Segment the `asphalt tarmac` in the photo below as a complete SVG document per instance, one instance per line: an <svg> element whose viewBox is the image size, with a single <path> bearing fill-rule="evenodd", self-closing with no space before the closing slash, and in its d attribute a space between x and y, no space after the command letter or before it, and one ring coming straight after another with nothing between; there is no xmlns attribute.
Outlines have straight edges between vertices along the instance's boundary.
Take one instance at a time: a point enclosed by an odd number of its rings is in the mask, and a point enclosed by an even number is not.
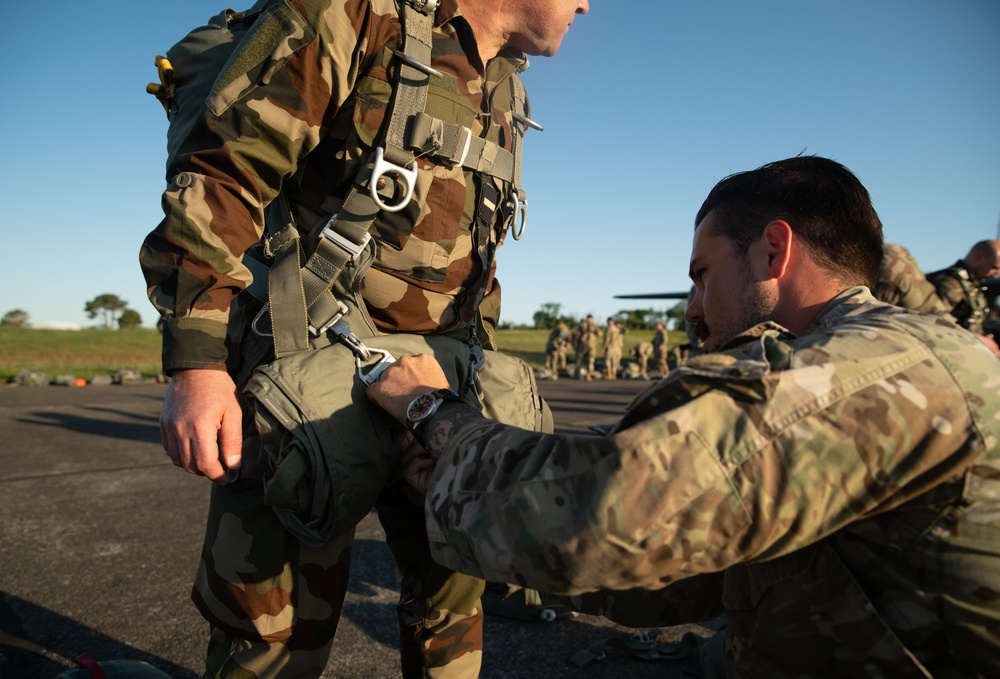
<svg viewBox="0 0 1000 679"><path fill-rule="evenodd" d="M165 386L154 384L98 387L0 387L0 678L48 679L71 667L76 656L84 652L96 660L140 659L178 679L201 677L208 628L188 598L199 555L210 483L182 472L168 461L159 443L158 417ZM585 615L553 622L525 622L488 614L485 624L483 678L568 678L685 677L681 666L667 661L646 661L612 649L606 658L577 669L571 656L601 641L624 638L635 631ZM331 659L323 677L393 678L400 677L395 610L397 595L396 572L374 513L360 523L353 552L351 580ZM539 383L561 432L585 432L588 426L615 421L631 398L649 383L635 381L589 382L564 379ZM699 625L665 629L661 639L678 640L687 630L703 636L711 631Z"/></svg>

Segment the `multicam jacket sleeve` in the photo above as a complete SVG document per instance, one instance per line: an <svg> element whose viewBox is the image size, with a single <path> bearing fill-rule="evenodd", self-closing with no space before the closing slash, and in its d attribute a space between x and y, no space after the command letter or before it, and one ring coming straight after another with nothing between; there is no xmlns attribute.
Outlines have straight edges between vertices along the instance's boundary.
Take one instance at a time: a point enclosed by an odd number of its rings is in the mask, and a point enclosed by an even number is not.
<svg viewBox="0 0 1000 679"><path fill-rule="evenodd" d="M274 0L215 85L203 123L193 131L188 147L197 149L166 169L168 185L162 199L165 218L143 243L140 258L151 300L164 318L164 369L224 368L226 324L232 300L252 280L241 256L264 232L264 209L287 184L295 188L290 200L295 222L304 231L336 211L363 164L382 121L391 86L385 68L375 62L381 48L401 40L394 0ZM374 235L379 246L364 295L375 324L382 330L427 333L470 321L469 309L457 310L458 301L471 300L473 311L479 290L500 293L492 281L493 255L502 238L502 230L474 240L471 229L477 210L470 172L420 159L414 202L376 227ZM435 17L433 66L446 75L436 81L427 105L451 111L476 134L511 147L511 111L491 109L491 93L526 65L522 54L502 55L484 67L464 51L469 29L454 0L443 0Z"/></svg>
<svg viewBox="0 0 1000 679"><path fill-rule="evenodd" d="M858 519L896 508L945 480L954 479L984 454L996 466L1000 380L996 361L974 337L945 321L876 303L864 287L846 291L822 313L808 334L797 340L777 326L764 324L741 336L727 351L697 358L637 398L616 431L607 437L571 437L531 433L483 421L470 422L456 432L438 463L427 499L428 523L435 558L449 567L499 581L523 583L547 592L572 594L602 589L657 588L700 574L718 573L736 564L786 555L818 541Z"/></svg>
<svg viewBox="0 0 1000 679"><path fill-rule="evenodd" d="M885 243L883 247L883 257L875 285L872 289L873 296L878 300L901 307L950 318L948 309L939 297L934 287L927 279L910 252L903 246L892 243Z"/></svg>

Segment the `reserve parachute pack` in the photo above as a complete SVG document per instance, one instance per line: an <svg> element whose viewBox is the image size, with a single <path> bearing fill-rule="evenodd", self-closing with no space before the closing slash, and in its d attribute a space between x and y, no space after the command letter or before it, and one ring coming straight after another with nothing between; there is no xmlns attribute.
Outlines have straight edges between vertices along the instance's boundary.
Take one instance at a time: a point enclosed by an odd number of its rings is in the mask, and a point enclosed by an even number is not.
<svg viewBox="0 0 1000 679"><path fill-rule="evenodd" d="M417 176L416 156L492 177L508 188L505 195L484 196L516 241L522 236L528 212L520 172L521 138L528 127L542 128L528 118L526 94L518 76L511 76L509 109L516 124L510 151L477 135L443 111L425 110L431 79L442 75L430 66L435 0L398 0L396 4L402 30L402 47L382 46L366 69L378 64L394 74L381 128L365 164L336 213L301 234L282 193L268 206L264 239L243 258L255 279L246 292L260 300L241 342L242 366L237 381L248 401L262 442L261 460L265 482L265 500L292 534L309 544L320 545L348 531L369 511L392 471L398 453L392 431L396 424L368 402L363 390L400 354L434 353L466 401L493 419L528 429L552 431L551 414L538 393L531 369L519 359L483 349L477 335L477 323L441 335L379 334L365 322L348 325L349 318L364 318L358 289L361 277L374 258L376 245L369 232L381 214L399 211L410 202ZM268 59L267 46L282 42L294 9L283 0L262 0L243 13L227 9L155 59L160 82L146 87L163 105L169 118L167 176L177 175L177 161L195 150L192 131L205 123L205 113L235 65L244 68L248 59Z"/></svg>

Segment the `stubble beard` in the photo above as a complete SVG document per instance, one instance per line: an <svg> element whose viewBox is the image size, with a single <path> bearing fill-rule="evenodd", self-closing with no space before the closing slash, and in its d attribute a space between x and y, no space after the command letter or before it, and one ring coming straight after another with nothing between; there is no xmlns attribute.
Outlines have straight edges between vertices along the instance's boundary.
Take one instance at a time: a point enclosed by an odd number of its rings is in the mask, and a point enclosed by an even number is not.
<svg viewBox="0 0 1000 679"><path fill-rule="evenodd" d="M744 262L741 265L741 274L736 295L742 293L743 298L736 314L722 321L718 326L710 328L704 323L699 323L698 331L704 342L703 350L707 353L719 350L730 340L745 331L759 324L773 320L776 303L765 287L753 278L752 272L748 263Z"/></svg>

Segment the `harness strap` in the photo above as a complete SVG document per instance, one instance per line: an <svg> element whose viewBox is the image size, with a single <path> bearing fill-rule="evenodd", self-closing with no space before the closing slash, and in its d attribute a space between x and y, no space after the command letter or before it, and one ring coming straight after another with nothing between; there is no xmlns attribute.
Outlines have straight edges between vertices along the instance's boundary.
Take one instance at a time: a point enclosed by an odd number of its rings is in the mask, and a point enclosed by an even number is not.
<svg viewBox="0 0 1000 679"><path fill-rule="evenodd" d="M369 230L382 209L369 189L377 161L385 161L399 168L412 168L415 162L413 153L405 149L406 121L424 110L428 72L412 64L430 63L434 7L417 2L428 14L414 7L409 0L403 4L400 16L404 35L399 74L389 106L389 120L383 147L376 149L376 158L369 161L356 180L336 215L315 230L310 239L316 247L300 269L298 237L290 232L297 245L294 258L290 249L272 247L276 255L283 255L284 266L276 260L269 277L269 299L276 358L309 348L309 331L319 335L342 318L342 307L333 294L332 285L344 270L358 259L370 242ZM396 187L377 188L381 195L392 195Z"/></svg>
<svg viewBox="0 0 1000 679"><path fill-rule="evenodd" d="M488 174L498 179L515 185L519 184L519 170L515 155L491 141L473 136L471 131L468 127L446 122L421 112L416 117L413 124L410 147L420 155L430 155L442 159L452 167L460 166L474 172Z"/></svg>
<svg viewBox="0 0 1000 679"><path fill-rule="evenodd" d="M280 357L309 349L309 340L306 299L299 270L301 258L300 240L293 227L287 226L268 240L268 247L275 258L268 277L268 307L271 320L272 336L276 356Z"/></svg>
<svg viewBox="0 0 1000 679"><path fill-rule="evenodd" d="M537 124L532 123L528 117L528 104L527 93L523 83L520 78L515 76L510 79L513 87L513 102L515 114L515 121L526 126L532 125L537 126ZM521 146L526 130L522 130L520 134L513 135L512 144L512 154L514 158L514 175L512 183L514 189L524 195L521 186Z"/></svg>
<svg viewBox="0 0 1000 679"><path fill-rule="evenodd" d="M431 61L434 11L437 3L426 0L404 0L400 13L403 32L402 50L392 52L398 60L398 73L386 112L388 118L381 147L377 145L335 215L312 230L308 242L315 247L304 264L293 271L292 262L300 261L301 253L297 232L292 227L272 249L283 260L280 266L277 259L269 275L269 302L276 358L309 349L310 332L317 337L332 328L350 333L343 319L346 308L334 295L333 285L348 267L357 266L360 276L363 266L357 264L371 243L370 229L381 212L401 210L410 199L416 180L415 152L423 155L432 154L450 164L493 177L512 186L509 201L500 207L498 191L482 193L487 215L476 215L480 220L488 218L485 228L488 233L493 213L500 208L515 225L519 214L522 218L521 229L515 229L515 239L523 229L526 202L520 192L520 139L525 130L515 131L511 152L493 142L473 136L470 129L434 118L424 113L429 75L438 73L428 65ZM527 98L522 81L514 75L511 106L515 125L536 126L526 116ZM359 342L360 356L367 358L367 348ZM294 249L285 238L295 240Z"/></svg>

